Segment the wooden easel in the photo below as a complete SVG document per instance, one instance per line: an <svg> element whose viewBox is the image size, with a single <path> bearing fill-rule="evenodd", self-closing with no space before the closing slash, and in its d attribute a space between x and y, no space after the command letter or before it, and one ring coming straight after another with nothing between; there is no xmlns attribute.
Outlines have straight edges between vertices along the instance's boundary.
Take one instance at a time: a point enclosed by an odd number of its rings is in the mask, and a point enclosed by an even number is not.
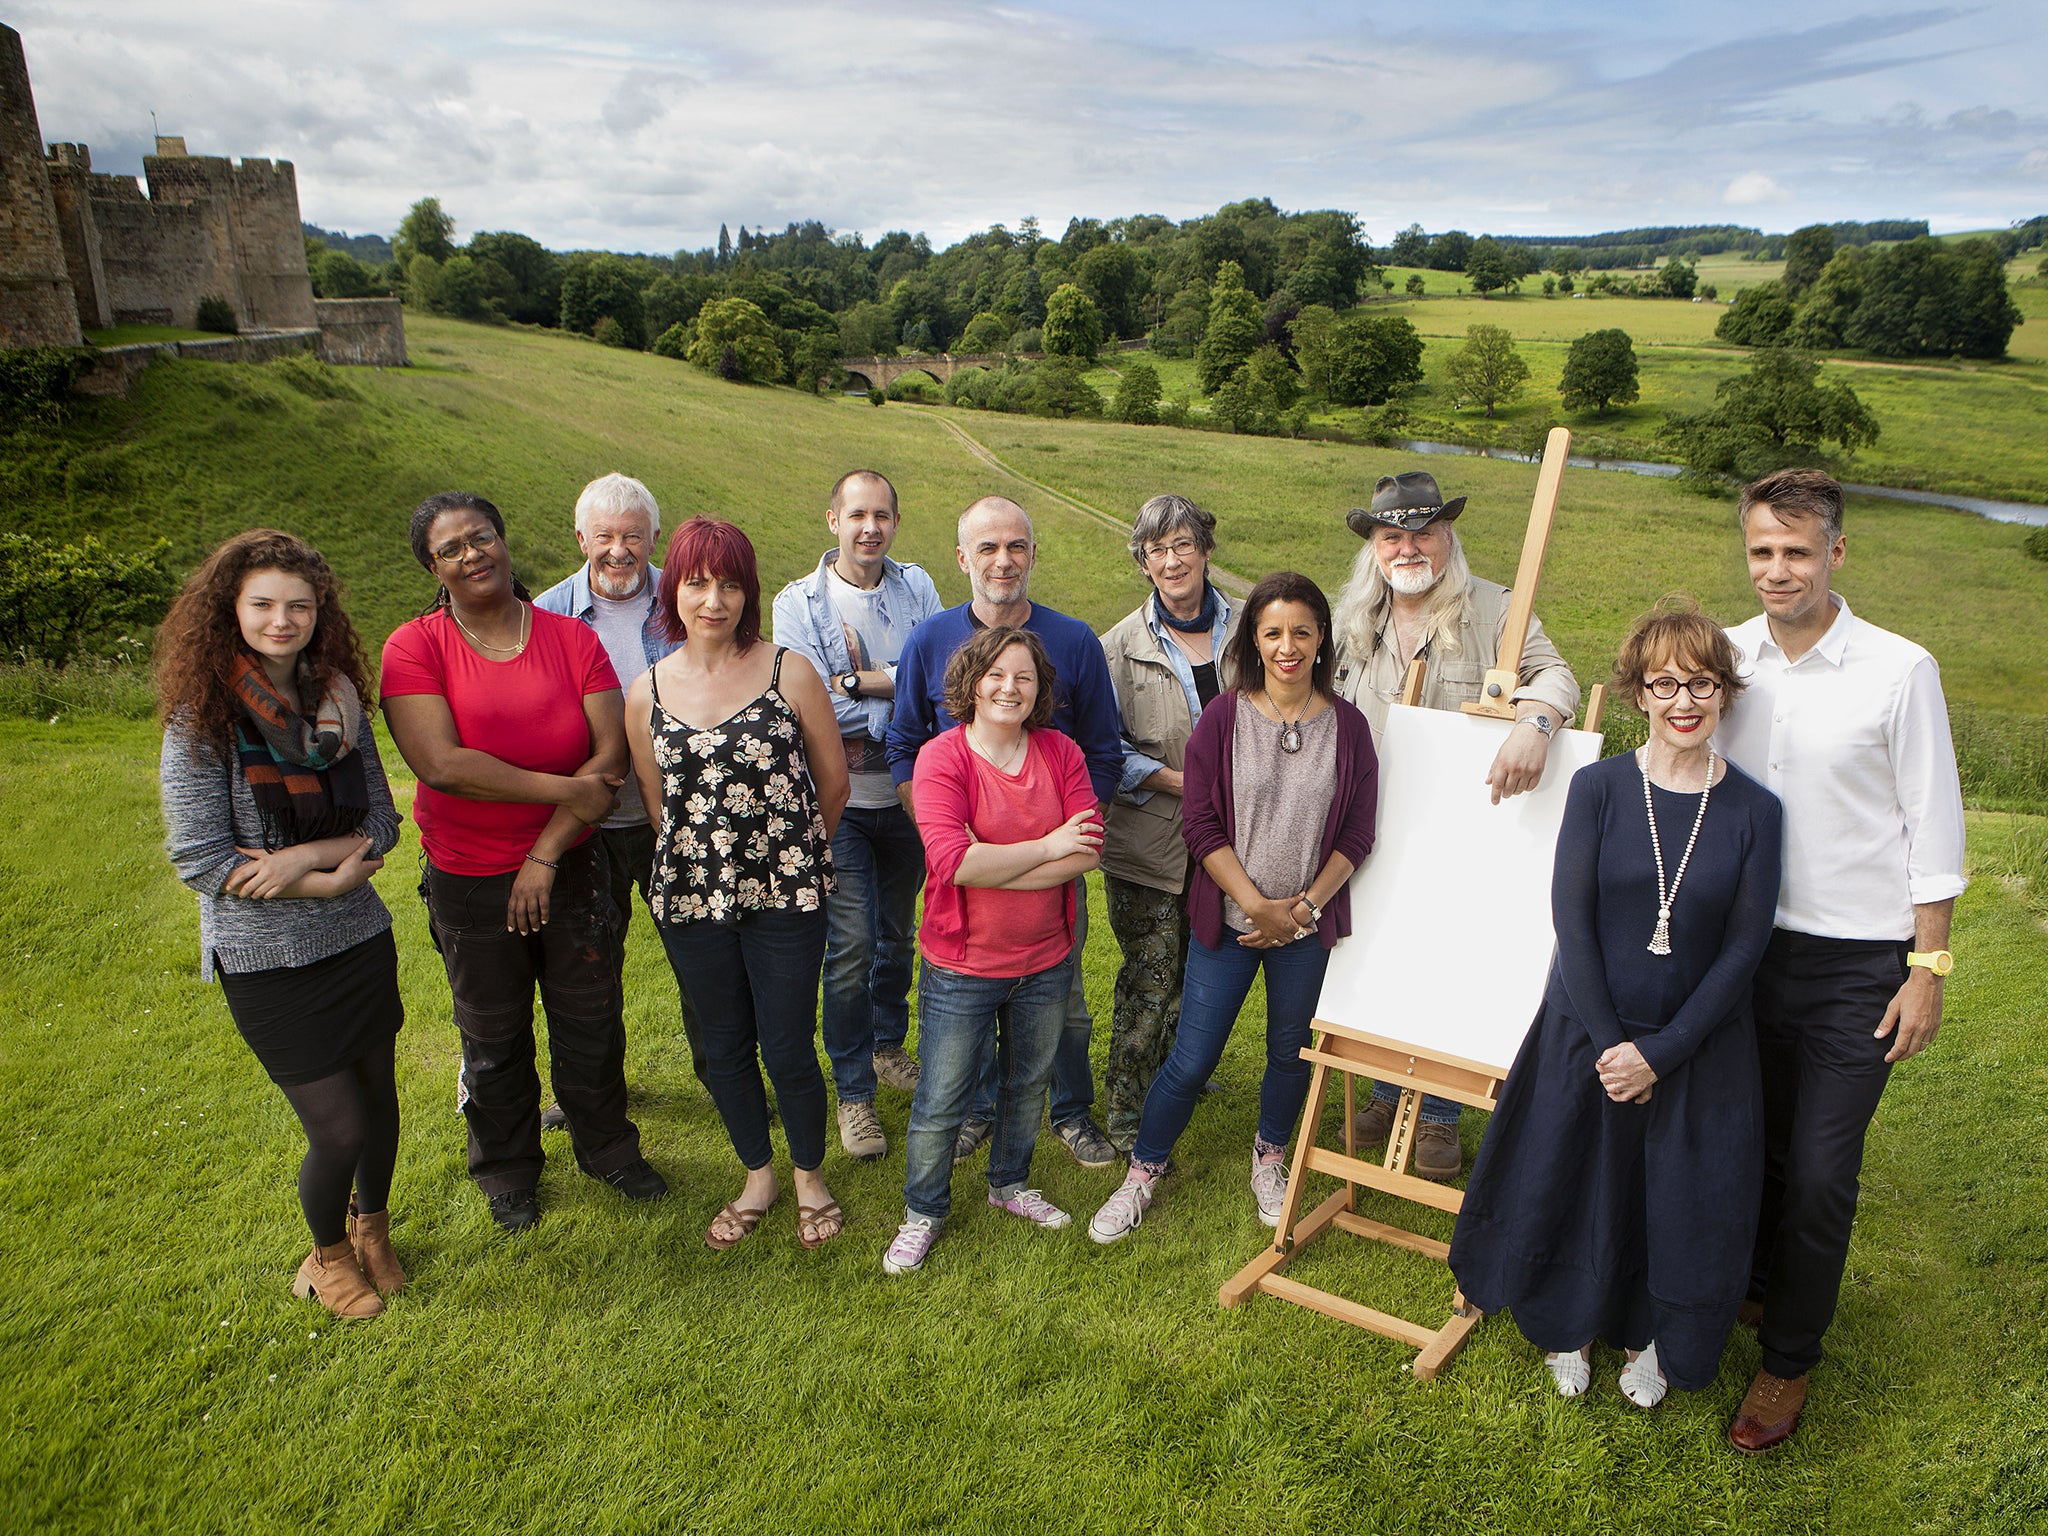
<svg viewBox="0 0 2048 1536"><path fill-rule="evenodd" d="M1221 1287L1220 1305L1235 1308L1257 1292L1271 1295L1408 1344L1419 1352L1412 1368L1417 1379L1431 1380L1460 1349L1483 1315L1454 1290L1449 1319L1434 1329L1292 1279L1282 1272L1295 1255L1314 1239L1333 1228L1447 1263L1449 1244L1357 1213L1360 1186L1455 1215L1462 1207L1464 1193L1407 1171L1424 1095L1430 1094L1492 1112L1505 1070L1317 1019L1315 1039L1301 1053L1313 1072L1274 1242ZM1466 712L1511 721L1520 663L1569 447L1569 431L1557 427L1549 435L1497 663L1485 676L1481 699L1462 705ZM1383 1162L1368 1162L1355 1144L1356 1081L1361 1077L1403 1085ZM1343 1077L1343 1151L1319 1147L1316 1138L1332 1087L1332 1073ZM1345 1186L1303 1214L1305 1176L1312 1172L1340 1178ZM1416 660L1407 673L1401 703L1419 702L1426 663ZM1588 696L1585 728L1598 730L1605 688L1597 685Z"/></svg>

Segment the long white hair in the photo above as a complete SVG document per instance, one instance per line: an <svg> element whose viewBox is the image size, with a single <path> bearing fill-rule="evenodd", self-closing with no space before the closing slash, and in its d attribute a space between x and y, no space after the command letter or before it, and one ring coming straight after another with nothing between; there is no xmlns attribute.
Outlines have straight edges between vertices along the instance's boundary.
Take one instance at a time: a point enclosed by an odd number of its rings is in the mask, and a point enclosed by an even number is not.
<svg viewBox="0 0 2048 1536"><path fill-rule="evenodd" d="M1363 665L1388 622L1394 594L1380 567L1372 539L1367 539L1356 557L1348 579L1336 605L1333 620L1339 654L1355 665ZM1461 628L1469 609L1470 567L1455 530L1446 528L1450 549L1438 580L1428 595L1424 614L1428 647L1439 656L1461 654Z"/></svg>

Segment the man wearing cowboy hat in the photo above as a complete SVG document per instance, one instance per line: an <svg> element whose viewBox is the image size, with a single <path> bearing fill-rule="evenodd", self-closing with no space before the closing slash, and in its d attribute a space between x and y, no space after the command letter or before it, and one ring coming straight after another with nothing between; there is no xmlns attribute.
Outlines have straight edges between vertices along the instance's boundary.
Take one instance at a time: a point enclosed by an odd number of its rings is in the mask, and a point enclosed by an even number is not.
<svg viewBox="0 0 2048 1536"><path fill-rule="evenodd" d="M1346 524L1365 541L1334 610L1337 691L1366 714L1377 738L1416 658L1426 662L1420 705L1451 710L1479 697L1485 674L1495 663L1510 602L1509 589L1473 575L1452 525L1466 507L1463 495L1446 503L1432 474L1417 471L1379 478L1369 507L1350 510ZM1581 697L1576 678L1532 615L1513 697L1517 716L1486 777L1494 803L1536 787L1542 776L1552 734L1571 720ZM1462 1164L1456 1102L1425 1096L1414 1148L1415 1173L1444 1181L1456 1177ZM1385 1144L1390 1132L1399 1089L1383 1083L1356 1121L1361 1145Z"/></svg>

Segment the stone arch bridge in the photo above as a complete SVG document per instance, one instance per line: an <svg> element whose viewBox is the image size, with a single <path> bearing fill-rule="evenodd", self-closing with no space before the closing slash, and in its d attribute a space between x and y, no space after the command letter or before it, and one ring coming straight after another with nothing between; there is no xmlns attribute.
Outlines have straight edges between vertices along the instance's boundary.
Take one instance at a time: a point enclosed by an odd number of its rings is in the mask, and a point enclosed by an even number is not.
<svg viewBox="0 0 2048 1536"><path fill-rule="evenodd" d="M922 372L942 385L950 382L957 372L970 368L998 369L1012 357L1028 360L1039 360L1045 355L1039 351L1009 354L910 354L894 356L849 356L836 358L837 366L849 375L849 381L870 389L886 389L909 373Z"/></svg>

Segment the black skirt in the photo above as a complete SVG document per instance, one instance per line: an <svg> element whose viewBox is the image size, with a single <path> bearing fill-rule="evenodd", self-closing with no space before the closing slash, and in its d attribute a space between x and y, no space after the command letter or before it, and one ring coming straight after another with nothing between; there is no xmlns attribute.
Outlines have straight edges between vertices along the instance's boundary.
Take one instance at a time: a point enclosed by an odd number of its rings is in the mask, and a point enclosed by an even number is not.
<svg viewBox="0 0 2048 1536"><path fill-rule="evenodd" d="M342 952L307 965L236 974L217 972L235 1025L274 1083L281 1087L299 1086L330 1076L373 1051L388 1051L404 1020L404 1011L397 978L397 956L392 931L387 930Z"/></svg>

